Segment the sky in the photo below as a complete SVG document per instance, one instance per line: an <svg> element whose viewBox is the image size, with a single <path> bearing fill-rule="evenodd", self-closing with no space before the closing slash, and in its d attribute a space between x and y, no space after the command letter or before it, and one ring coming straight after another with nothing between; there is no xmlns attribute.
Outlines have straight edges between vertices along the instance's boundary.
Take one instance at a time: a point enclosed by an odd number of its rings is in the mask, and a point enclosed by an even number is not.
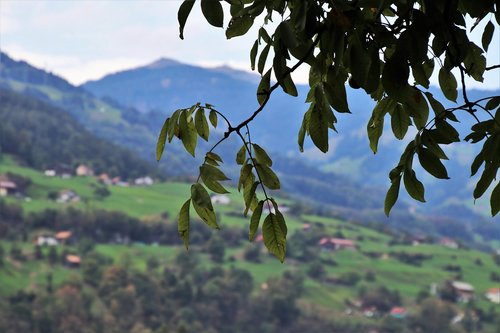
<svg viewBox="0 0 500 333"><path fill-rule="evenodd" d="M150 63L162 57L174 59L185 63L211 67L226 65L239 69L250 71L249 50L255 39L257 30L255 26L246 36L226 40L223 29L210 26L203 18L199 6L195 5L186 25L184 41L179 38L177 11L181 1L174 0L0 0L0 49L18 60L22 59L36 66L62 76L74 84L80 84L88 80L98 79L109 73L136 67ZM468 87L478 87L490 89L500 89L500 74L498 70L486 73L484 84L468 81ZM500 29L494 20L496 29L488 56L488 65L500 64ZM307 83L307 68L303 68L293 76L300 83ZM471 38L479 45L484 23L476 28ZM433 82L437 85L437 78L433 77ZM229 18L225 17L225 26Z"/></svg>

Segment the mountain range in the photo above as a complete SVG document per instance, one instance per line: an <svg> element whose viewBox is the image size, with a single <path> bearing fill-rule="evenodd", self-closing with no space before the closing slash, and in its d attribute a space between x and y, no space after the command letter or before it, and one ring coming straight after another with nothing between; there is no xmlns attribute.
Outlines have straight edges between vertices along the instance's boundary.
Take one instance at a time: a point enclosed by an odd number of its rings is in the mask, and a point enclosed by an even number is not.
<svg viewBox="0 0 500 333"><path fill-rule="evenodd" d="M391 224L401 221L409 222L425 219L428 214L462 220L467 223L481 219L486 210L485 206L472 204L472 189L466 165L474 156L475 147L464 144L447 152L451 159L447 165L452 181L436 181L430 177L422 176L426 186L428 203L420 206L402 196L389 220L385 220L382 213L383 197L389 184L387 173L397 162L405 143L386 136L382 137L379 152L374 156L369 148L366 136L366 124L374 103L368 96L358 90L347 90L352 114L339 115L338 133L331 133L330 140L331 151L324 155L308 144L302 156L297 151L296 136L307 104L304 103L307 87L298 85L299 97L293 98L277 90L266 108L251 125L252 139L271 152L285 192L299 197L308 205L322 205L348 218L364 220L384 220ZM108 75L97 81L90 81L77 88L62 78L38 69L23 61L15 61L2 52L0 64L0 86L44 101L67 111L91 133L135 152L153 165L156 137L166 116L178 108L188 107L197 102L211 103L235 124L249 116L258 106L255 96L259 76L225 67L211 69L193 66L164 58L144 66ZM160 166L170 176L188 176L196 173L200 160L191 158L179 144L166 147L165 159ZM231 140L217 151L223 156L228 173L234 178L239 174L233 159L239 143ZM469 91L472 98L492 93L485 91ZM220 131L211 136L213 141L222 135ZM199 152L206 151L208 145L202 145Z"/></svg>
<svg viewBox="0 0 500 333"><path fill-rule="evenodd" d="M251 124L252 139L271 151L289 157L299 158L301 162L327 173L334 173L336 177L345 176L359 184L384 188L389 187L388 171L397 164L399 157L414 131L410 130L405 139L401 141L394 139L390 133L390 125L386 129L386 134L381 139L379 151L375 156L369 148L366 132L366 126L375 102L361 90L348 89L348 98L351 114L339 114L338 133L330 133L330 151L325 155L310 144L306 146L305 152L300 157L296 139L303 115L308 106L304 101L308 91L308 86L298 85L299 97L293 98L279 91L274 94L266 108ZM167 115L181 107L187 107L197 102L206 102L214 105L229 118L232 123L237 123L248 117L258 106L255 95L256 88L259 77L246 72L225 68L208 69L185 64L167 59L161 59L151 64L107 75L100 80L86 82L82 87L100 97L108 96L125 105L136 108L145 113L154 111ZM480 200L473 206L472 193L475 179L470 179L469 165L479 150L478 146L465 143L461 143L445 148L450 160L445 162L451 179L445 181L437 180L420 169L416 170L428 189L426 198L429 203L424 206L411 202L419 209L433 210L441 214L454 214L458 208L465 205L480 214L488 213L487 203ZM499 91L470 90L468 93L471 100L493 95L499 95ZM461 122L456 125L463 138L468 132L474 120L460 117ZM440 101L446 101L438 88L431 87L431 91ZM444 102L444 106L452 106L450 102Z"/></svg>

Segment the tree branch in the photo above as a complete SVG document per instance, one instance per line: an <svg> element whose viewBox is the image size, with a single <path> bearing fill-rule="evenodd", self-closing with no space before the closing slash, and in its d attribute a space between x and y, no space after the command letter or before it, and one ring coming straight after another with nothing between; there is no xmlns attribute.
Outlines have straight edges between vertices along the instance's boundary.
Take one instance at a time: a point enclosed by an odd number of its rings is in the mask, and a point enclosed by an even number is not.
<svg viewBox="0 0 500 333"><path fill-rule="evenodd" d="M486 71L487 69L487 71L495 69L500 68L500 64L491 66L485 68Z"/></svg>

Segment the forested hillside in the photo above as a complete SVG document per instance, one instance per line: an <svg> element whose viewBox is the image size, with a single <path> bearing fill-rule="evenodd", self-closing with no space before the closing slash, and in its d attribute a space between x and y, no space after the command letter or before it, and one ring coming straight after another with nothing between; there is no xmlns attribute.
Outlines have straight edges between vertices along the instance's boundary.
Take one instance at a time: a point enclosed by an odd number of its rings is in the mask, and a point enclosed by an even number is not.
<svg viewBox="0 0 500 333"><path fill-rule="evenodd" d="M85 164L90 166L98 173L104 172L112 175L119 176L126 179L146 175L158 175L158 171L155 166L137 157L131 152L93 136L72 118L67 112L31 97L0 89L0 151L16 156L18 160L33 168L41 170L54 168L60 165L66 166L72 170L79 164Z"/></svg>

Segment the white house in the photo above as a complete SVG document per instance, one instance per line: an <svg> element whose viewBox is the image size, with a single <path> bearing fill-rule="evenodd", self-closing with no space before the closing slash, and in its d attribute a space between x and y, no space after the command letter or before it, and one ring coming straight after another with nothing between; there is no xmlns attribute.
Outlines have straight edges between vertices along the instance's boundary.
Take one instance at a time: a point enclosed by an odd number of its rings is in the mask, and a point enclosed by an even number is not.
<svg viewBox="0 0 500 333"><path fill-rule="evenodd" d="M83 165L79 165L76 169L75 172L77 176L93 176L94 174L93 170L89 167L85 165L81 164Z"/></svg>
<svg viewBox="0 0 500 333"><path fill-rule="evenodd" d="M226 195L222 194L219 194L211 196L211 200L212 204L228 205L231 201L229 197Z"/></svg>
<svg viewBox="0 0 500 333"><path fill-rule="evenodd" d="M48 236L38 236L36 240L36 245L41 246L54 246L58 245L58 241L54 237Z"/></svg>
<svg viewBox="0 0 500 333"><path fill-rule="evenodd" d="M154 182L152 178L148 176L144 176L146 177L141 177L134 180L134 184L140 186L149 186L153 185Z"/></svg>

